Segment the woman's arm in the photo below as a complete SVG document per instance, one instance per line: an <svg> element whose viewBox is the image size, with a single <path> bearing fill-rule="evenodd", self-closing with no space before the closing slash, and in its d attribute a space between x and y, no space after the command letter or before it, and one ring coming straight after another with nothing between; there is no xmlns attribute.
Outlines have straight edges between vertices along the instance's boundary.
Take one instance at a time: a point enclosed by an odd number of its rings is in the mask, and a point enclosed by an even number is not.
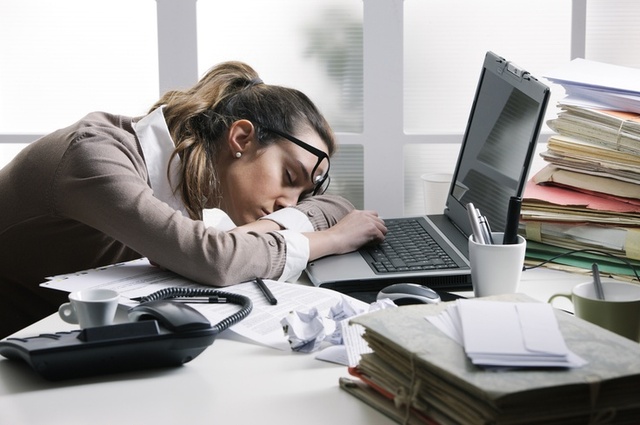
<svg viewBox="0 0 640 425"><path fill-rule="evenodd" d="M382 219L373 211L352 210L334 225L321 231L303 233L309 241L309 261L328 255L347 253L356 250L367 243L378 243L383 240L387 230ZM283 230L279 224L270 220L260 220L235 228L232 232L246 233L251 232L262 233Z"/></svg>
<svg viewBox="0 0 640 425"><path fill-rule="evenodd" d="M351 211L355 209L353 205L347 200L339 196L331 195L320 195L306 198L302 200L294 207L281 209L261 218L260 221L273 221L280 226L256 226L257 231L281 230L286 229L302 232L325 230L334 225Z"/></svg>
<svg viewBox="0 0 640 425"><path fill-rule="evenodd" d="M375 211L368 211L356 210L350 202L344 198L333 195L323 195L306 198L297 204L294 208L305 214L313 226L315 232L303 232L309 241L309 261L328 255L347 253L356 250L367 243L378 243L383 240L387 230L382 219L380 219ZM288 229L286 224L271 220L268 216L263 219L235 228L233 232L245 233L250 232L262 233Z"/></svg>
<svg viewBox="0 0 640 425"><path fill-rule="evenodd" d="M294 208L305 214L313 226L316 231L321 230L325 230L333 226L348 214L355 209L351 202L342 197L334 195L320 195L306 198L300 201Z"/></svg>

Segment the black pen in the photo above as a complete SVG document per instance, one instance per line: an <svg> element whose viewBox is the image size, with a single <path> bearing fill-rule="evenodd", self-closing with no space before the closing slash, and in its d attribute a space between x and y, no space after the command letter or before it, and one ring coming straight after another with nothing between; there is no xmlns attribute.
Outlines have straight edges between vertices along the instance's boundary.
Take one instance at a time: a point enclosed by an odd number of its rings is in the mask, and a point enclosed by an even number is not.
<svg viewBox="0 0 640 425"><path fill-rule="evenodd" d="M505 230L503 238L503 244L517 244L518 240L518 232L519 220L521 211L522 197L511 196L509 200L507 216L506 221Z"/></svg>
<svg viewBox="0 0 640 425"><path fill-rule="evenodd" d="M256 277L255 281L262 292L271 305L276 305L278 302L264 282L260 277Z"/></svg>
<svg viewBox="0 0 640 425"><path fill-rule="evenodd" d="M175 297L169 298L169 300L178 302L189 303L226 303L227 299L223 297L215 296L200 296L192 297L187 296L183 297Z"/></svg>
<svg viewBox="0 0 640 425"><path fill-rule="evenodd" d="M217 295L210 296L182 296L170 297L166 299L168 300L177 302L192 303L226 303L227 299L224 297L220 297ZM145 295L140 297L129 298L131 301L140 302L140 303L149 301Z"/></svg>

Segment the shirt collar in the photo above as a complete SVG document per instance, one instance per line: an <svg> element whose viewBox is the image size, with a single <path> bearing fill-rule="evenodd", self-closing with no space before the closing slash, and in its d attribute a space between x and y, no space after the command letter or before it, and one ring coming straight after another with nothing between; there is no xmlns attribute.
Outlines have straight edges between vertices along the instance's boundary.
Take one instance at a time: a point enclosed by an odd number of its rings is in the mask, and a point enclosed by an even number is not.
<svg viewBox="0 0 640 425"><path fill-rule="evenodd" d="M167 167L168 165L172 183L180 180L180 158L176 155L171 161L171 155L175 147L163 114L163 105L143 118L133 126L140 143L149 175L149 179L154 196L188 217L186 208L181 198L175 194L167 176Z"/></svg>

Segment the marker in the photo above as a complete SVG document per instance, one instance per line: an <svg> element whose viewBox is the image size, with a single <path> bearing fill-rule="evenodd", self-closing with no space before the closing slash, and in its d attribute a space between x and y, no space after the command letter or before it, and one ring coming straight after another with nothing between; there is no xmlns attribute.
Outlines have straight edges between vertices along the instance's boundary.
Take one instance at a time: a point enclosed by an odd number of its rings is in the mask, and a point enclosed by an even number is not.
<svg viewBox="0 0 640 425"><path fill-rule="evenodd" d="M278 302L264 282L260 277L256 277L255 281L256 281L257 285L271 305L276 305Z"/></svg>
<svg viewBox="0 0 640 425"><path fill-rule="evenodd" d="M518 232L519 220L521 209L522 199L521 197L511 196L509 202L504 235L503 238L503 244L517 244L518 240Z"/></svg>

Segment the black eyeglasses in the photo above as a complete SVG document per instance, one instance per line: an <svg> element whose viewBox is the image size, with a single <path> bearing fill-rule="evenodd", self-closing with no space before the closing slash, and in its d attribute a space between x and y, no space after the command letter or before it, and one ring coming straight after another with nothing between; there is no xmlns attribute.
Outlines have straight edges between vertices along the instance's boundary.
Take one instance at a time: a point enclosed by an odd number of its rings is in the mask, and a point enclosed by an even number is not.
<svg viewBox="0 0 640 425"><path fill-rule="evenodd" d="M320 195L325 193L330 183L330 178L329 174L330 164L329 156L325 152L298 139L290 135L274 129L268 128L264 128L264 130L278 135L288 140L301 147L307 151L317 156L318 160L311 173L311 179L314 186L313 195Z"/></svg>

